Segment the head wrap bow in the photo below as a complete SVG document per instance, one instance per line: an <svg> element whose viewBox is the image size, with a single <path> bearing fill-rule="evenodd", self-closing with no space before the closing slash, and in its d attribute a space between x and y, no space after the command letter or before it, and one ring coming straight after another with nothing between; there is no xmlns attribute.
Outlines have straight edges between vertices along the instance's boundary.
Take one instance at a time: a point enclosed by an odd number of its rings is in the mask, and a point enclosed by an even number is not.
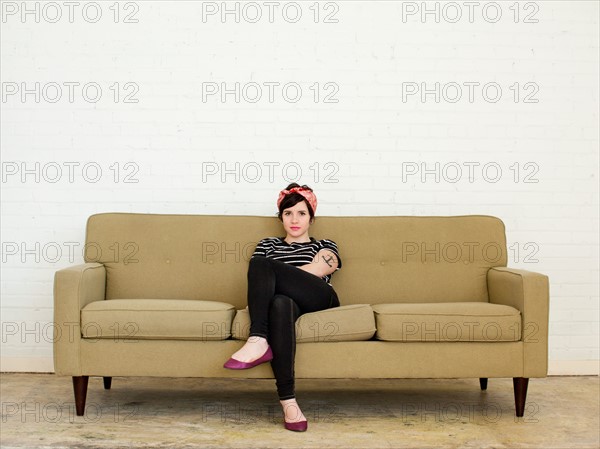
<svg viewBox="0 0 600 449"><path fill-rule="evenodd" d="M277 206L279 209L280 204L286 195L293 193L297 193L303 196L307 200L311 207L314 215L316 213L317 201L316 197L312 191L301 187L294 187L288 190L285 189L280 191L279 196L277 202Z"/></svg>

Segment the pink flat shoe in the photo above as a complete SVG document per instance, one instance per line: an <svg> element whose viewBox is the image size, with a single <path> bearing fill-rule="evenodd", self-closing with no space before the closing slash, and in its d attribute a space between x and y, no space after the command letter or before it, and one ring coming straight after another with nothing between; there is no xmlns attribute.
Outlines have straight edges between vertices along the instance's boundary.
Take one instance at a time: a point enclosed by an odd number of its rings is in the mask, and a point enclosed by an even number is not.
<svg viewBox="0 0 600 449"><path fill-rule="evenodd" d="M258 359L254 361L250 362L242 362L235 359L231 358L224 364L224 368L238 370L251 368L261 364L273 360L273 354L269 345L267 351Z"/></svg>
<svg viewBox="0 0 600 449"><path fill-rule="evenodd" d="M307 429L307 422L306 420L292 423L288 423L284 421L284 426L287 430L296 431L306 431Z"/></svg>

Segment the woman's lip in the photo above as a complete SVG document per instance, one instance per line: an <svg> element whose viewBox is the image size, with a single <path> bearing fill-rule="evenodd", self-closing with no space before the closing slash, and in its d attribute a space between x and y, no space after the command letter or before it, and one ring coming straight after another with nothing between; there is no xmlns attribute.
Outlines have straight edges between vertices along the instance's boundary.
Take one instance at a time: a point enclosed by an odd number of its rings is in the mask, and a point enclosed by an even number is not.
<svg viewBox="0 0 600 449"><path fill-rule="evenodd" d="M300 229L300 227L291 227L291 229Z"/></svg>

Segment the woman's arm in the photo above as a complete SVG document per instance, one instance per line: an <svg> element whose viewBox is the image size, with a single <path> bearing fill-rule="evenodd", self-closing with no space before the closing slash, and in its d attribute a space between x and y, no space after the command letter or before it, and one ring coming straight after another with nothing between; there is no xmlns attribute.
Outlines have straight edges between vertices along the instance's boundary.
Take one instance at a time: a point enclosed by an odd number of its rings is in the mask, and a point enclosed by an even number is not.
<svg viewBox="0 0 600 449"><path fill-rule="evenodd" d="M315 275L319 277L323 277L332 273L338 268L338 260L335 254L331 251L327 249L321 249L315 256L312 262L308 264L298 267L299 268Z"/></svg>

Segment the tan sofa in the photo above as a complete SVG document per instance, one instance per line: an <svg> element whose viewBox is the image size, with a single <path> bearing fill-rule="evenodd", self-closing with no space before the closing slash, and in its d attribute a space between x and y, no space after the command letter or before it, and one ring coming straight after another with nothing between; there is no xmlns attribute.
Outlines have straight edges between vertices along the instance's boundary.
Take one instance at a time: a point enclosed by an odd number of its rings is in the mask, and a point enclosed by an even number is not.
<svg viewBox="0 0 600 449"><path fill-rule="evenodd" d="M517 416L523 416L528 379L547 376L549 301L548 276L507 266L507 249L504 223L494 216L466 216L318 217L310 230L311 237L333 239L338 245L343 265L331 281L339 296L341 307L302 315L296 323L297 345L295 374L297 378L479 378L481 389L487 389L487 378L513 378ZM276 217L105 213L91 216L87 221L85 263L56 271L54 282L54 324L64 331L54 341L55 374L72 376L77 415L83 416L89 376L102 376L108 390L113 376L274 378L268 362L250 370L236 371L223 368L223 363L245 343L250 323L246 305L247 267L257 241L264 237L285 235Z"/></svg>

